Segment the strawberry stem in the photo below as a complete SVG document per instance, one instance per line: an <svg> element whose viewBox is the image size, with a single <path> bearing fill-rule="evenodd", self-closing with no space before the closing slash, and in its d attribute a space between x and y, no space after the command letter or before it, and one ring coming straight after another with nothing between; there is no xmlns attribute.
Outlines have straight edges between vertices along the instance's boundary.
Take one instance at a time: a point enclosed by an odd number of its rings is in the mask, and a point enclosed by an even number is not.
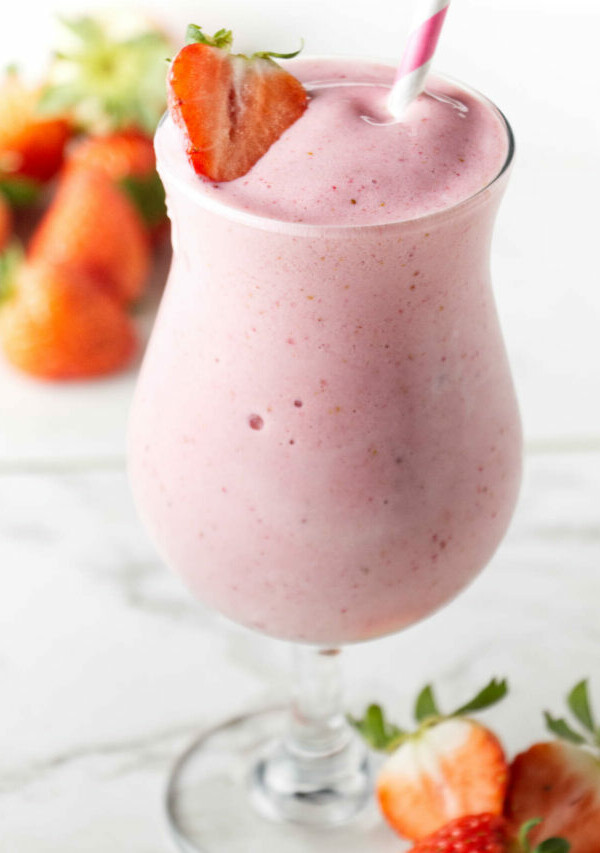
<svg viewBox="0 0 600 853"><path fill-rule="evenodd" d="M561 739L577 745L582 745L586 743L586 738L574 730L565 719L553 717L549 712L545 711L544 716L548 730Z"/></svg>
<svg viewBox="0 0 600 853"><path fill-rule="evenodd" d="M583 727L593 734L596 730L596 727L591 708L588 692L588 684L587 680L582 680L572 689L567 698L567 703L571 711Z"/></svg>
<svg viewBox="0 0 600 853"><path fill-rule="evenodd" d="M574 686L567 697L567 705L583 732L577 731L566 719L554 717L549 711L543 711L547 729L560 739L581 746L589 746L597 750L600 746L600 726L596 725L591 707L588 691L588 680L583 680Z"/></svg>
<svg viewBox="0 0 600 853"><path fill-rule="evenodd" d="M13 207L25 207L35 202L40 194L41 188L39 183L30 178L22 176L9 176L0 176L0 192Z"/></svg>
<svg viewBox="0 0 600 853"><path fill-rule="evenodd" d="M571 846L565 839L557 837L553 837L547 839L537 846L533 852L534 853L569 853Z"/></svg>
<svg viewBox="0 0 600 853"><path fill-rule="evenodd" d="M518 835L518 842L522 853L531 853L531 849L528 837L531 830L542 822L542 818L533 818L524 823L520 828Z"/></svg>
<svg viewBox="0 0 600 853"><path fill-rule="evenodd" d="M534 818L525 822L521 827L518 834L518 844L520 853L569 853L571 846L569 842L562 838L556 837L548 838L543 841L532 850L528 837L533 828L534 828L542 823L542 818Z"/></svg>
<svg viewBox="0 0 600 853"><path fill-rule="evenodd" d="M205 34L200 26L193 24L189 24L186 31L186 44L191 44L198 43L224 50L229 52L233 41L233 32L224 28L217 31L212 37ZM304 48L304 40L301 38L301 46L295 51L287 53L282 53L271 51L262 51L253 53L251 58L274 59L291 59L297 56Z"/></svg>
<svg viewBox="0 0 600 853"><path fill-rule="evenodd" d="M349 717L349 721L373 749L391 753L406 740L447 719L487 708L501 700L509 692L506 679L498 680L494 678L488 685L478 692L472 700L450 714L444 714L439 710L432 686L428 685L421 690L415 703L414 714L419 729L412 734L390 723L379 705L370 705L361 719Z"/></svg>
<svg viewBox="0 0 600 853"><path fill-rule="evenodd" d="M348 714L348 721L371 747L378 751L391 752L398 746L406 735L402 730L388 721L382 708L376 704L371 704L366 710L362 719L355 718Z"/></svg>
<svg viewBox="0 0 600 853"><path fill-rule="evenodd" d="M232 31L223 28L217 31L212 37L205 34L200 26L193 24L189 24L186 31L186 43L189 44L199 43L229 51L233 40L233 36Z"/></svg>
<svg viewBox="0 0 600 853"><path fill-rule="evenodd" d="M15 288L15 281L17 273L24 260L24 253L21 244L14 240L0 255L0 305L11 297Z"/></svg>
<svg viewBox="0 0 600 853"><path fill-rule="evenodd" d="M118 183L132 202L143 220L146 226L151 228L156 226L164 220L166 216L165 194L163 185L157 173L153 172L146 177L128 176L121 179Z"/></svg>
<svg viewBox="0 0 600 853"><path fill-rule="evenodd" d="M475 711L483 710L490 707L498 702L506 696L508 692L508 684L506 678L499 681L494 678L482 690L478 692L474 698L467 703L461 706L448 716L462 716Z"/></svg>
<svg viewBox="0 0 600 853"><path fill-rule="evenodd" d="M300 54L304 47L304 39L301 39L301 43L300 47L296 51L288 53L280 53L271 51L259 52L254 53L252 57L256 57L268 59L272 58L285 59L290 59L294 58Z"/></svg>
<svg viewBox="0 0 600 853"><path fill-rule="evenodd" d="M439 717L440 715L431 685L427 685L419 694L415 703L414 716L417 723L421 723L428 718L433 717Z"/></svg>
<svg viewBox="0 0 600 853"><path fill-rule="evenodd" d="M66 114L81 128L92 133L102 133L135 126L151 135L166 106L163 59L172 49L171 43L161 31L153 29L132 30L131 36L124 36L109 25L89 16L72 18L60 18L61 24L71 33L73 46L59 53L55 53L50 71L50 81L43 91L39 103L39 112Z"/></svg>

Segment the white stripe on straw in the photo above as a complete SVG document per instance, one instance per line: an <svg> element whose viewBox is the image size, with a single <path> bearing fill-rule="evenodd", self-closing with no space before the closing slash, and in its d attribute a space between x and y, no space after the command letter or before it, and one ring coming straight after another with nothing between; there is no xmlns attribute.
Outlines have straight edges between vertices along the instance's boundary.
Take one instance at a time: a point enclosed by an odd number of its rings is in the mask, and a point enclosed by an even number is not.
<svg viewBox="0 0 600 853"><path fill-rule="evenodd" d="M450 0L421 0L417 7L406 47L396 73L395 81L388 100L388 108L394 117L401 119L408 105L423 91L433 56L449 5Z"/></svg>

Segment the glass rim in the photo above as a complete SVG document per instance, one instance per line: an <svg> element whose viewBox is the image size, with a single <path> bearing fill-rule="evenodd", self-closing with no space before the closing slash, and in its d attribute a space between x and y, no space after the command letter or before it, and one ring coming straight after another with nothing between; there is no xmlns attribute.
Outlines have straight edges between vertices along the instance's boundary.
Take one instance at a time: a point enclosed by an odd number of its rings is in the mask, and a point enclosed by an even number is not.
<svg viewBox="0 0 600 853"><path fill-rule="evenodd" d="M478 90L443 72L433 71L430 76L438 77L459 87L489 106L500 117L506 133L507 149L505 160L496 175L486 184L464 199L449 206L419 216L382 222L352 223L332 223L320 224L281 219L248 212L218 200L203 192L200 184L194 185L182 180L181 177L168 170L162 169L172 182L189 197L207 210L233 221L253 227L300 236L316 235L320 233L350 233L366 229L386 229L401 226L418 225L440 219L470 206L497 183L508 170L514 160L515 148L515 140L512 128L504 113L497 105ZM343 55L335 56L307 55L299 60L340 60L349 58ZM169 112L165 111L158 124L155 136L155 147L158 164L159 158L156 140L160 129L169 119ZM367 61L390 67L394 67L383 59L371 59ZM197 178L192 170L191 175ZM353 57L357 60L363 58Z"/></svg>

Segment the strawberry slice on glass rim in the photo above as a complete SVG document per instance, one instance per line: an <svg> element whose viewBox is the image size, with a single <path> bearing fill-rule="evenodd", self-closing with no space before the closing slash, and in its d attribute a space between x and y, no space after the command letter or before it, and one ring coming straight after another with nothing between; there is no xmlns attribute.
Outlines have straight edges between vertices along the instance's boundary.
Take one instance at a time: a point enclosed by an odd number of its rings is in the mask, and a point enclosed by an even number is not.
<svg viewBox="0 0 600 853"><path fill-rule="evenodd" d="M299 51L289 54L267 52L255 53L250 56L231 53L232 33L228 30L220 30L212 37L206 36L198 26L190 25L187 32L188 44L174 57L168 77L168 108L173 121L184 133L188 158L196 173L217 182L233 180L247 173L289 126L302 116L308 104L307 94L301 82L275 62L274 58L293 58Z"/></svg>

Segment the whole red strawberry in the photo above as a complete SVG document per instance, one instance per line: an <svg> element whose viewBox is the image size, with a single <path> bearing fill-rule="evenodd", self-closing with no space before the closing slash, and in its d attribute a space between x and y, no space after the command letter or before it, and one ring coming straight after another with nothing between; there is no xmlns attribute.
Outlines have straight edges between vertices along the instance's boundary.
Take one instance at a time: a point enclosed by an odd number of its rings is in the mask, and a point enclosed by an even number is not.
<svg viewBox="0 0 600 853"><path fill-rule="evenodd" d="M451 822L419 842L413 847L411 853L509 853L509 839L506 822L499 815L485 814L465 816Z"/></svg>
<svg viewBox="0 0 600 853"><path fill-rule="evenodd" d="M22 263L4 256L2 265L10 272L3 282L4 293L0 306L0 342L7 360L24 372L40 378L55 380L96 377L122 369L130 362L136 348L136 337L132 323L123 308L100 287L95 279L84 272L42 260Z"/></svg>
<svg viewBox="0 0 600 853"><path fill-rule="evenodd" d="M138 212L126 194L104 174L96 169L74 167L68 169L61 179L55 196L33 236L29 248L29 257L33 260L42 260L69 267L73 270L95 278L109 295L121 303L130 303L140 296L146 281L150 265L150 248L148 235Z"/></svg>
<svg viewBox="0 0 600 853"><path fill-rule="evenodd" d="M532 830L532 839L539 842L553 835L564 835L571 842L571 853L598 853L600 849L600 758L597 751L600 740L600 728L594 720L586 680L575 685L567 698L568 706L578 724L578 731L567 720L545 713L548 727L560 740L538 743L516 756L510 768L510 779L504 814L515 828L528 816L537 815L543 820Z"/></svg>
<svg viewBox="0 0 600 853"><path fill-rule="evenodd" d="M152 138L140 131L130 129L97 136L87 137L74 148L68 159L68 169L83 168L92 170L103 175L123 191L133 204L152 237L162 234L166 220L166 210L164 189L156 170L156 160Z"/></svg>
<svg viewBox="0 0 600 853"><path fill-rule="evenodd" d="M72 123L62 115L43 115L37 110L41 95L39 90L29 88L23 83L14 69L9 69L0 85L0 179L7 192L11 192L17 199L27 189L46 181L54 176L62 165L65 147L73 131Z"/></svg>
<svg viewBox="0 0 600 853"><path fill-rule="evenodd" d="M152 138L141 131L130 129L106 134L86 137L70 153L69 164L80 166L102 172L115 183L131 177L144 178L155 172L156 161Z"/></svg>
<svg viewBox="0 0 600 853"><path fill-rule="evenodd" d="M570 846L568 842L558 837L551 838L532 850L529 838L530 832L540 821L536 818L527 821L520 829L516 837L512 835L507 822L501 817L487 813L464 816L449 823L431 835L421 840L411 849L410 853L569 853Z"/></svg>
<svg viewBox="0 0 600 853"><path fill-rule="evenodd" d="M205 36L199 27L191 25L188 29L188 43L173 60L168 79L168 96L169 112L186 137L188 158L196 172L216 181L228 181L244 175L266 152L285 130L303 114L308 103L305 89L299 81L273 61L273 57L288 58L297 54L254 53L251 57L230 52L232 37L231 31L221 30L212 37Z"/></svg>

